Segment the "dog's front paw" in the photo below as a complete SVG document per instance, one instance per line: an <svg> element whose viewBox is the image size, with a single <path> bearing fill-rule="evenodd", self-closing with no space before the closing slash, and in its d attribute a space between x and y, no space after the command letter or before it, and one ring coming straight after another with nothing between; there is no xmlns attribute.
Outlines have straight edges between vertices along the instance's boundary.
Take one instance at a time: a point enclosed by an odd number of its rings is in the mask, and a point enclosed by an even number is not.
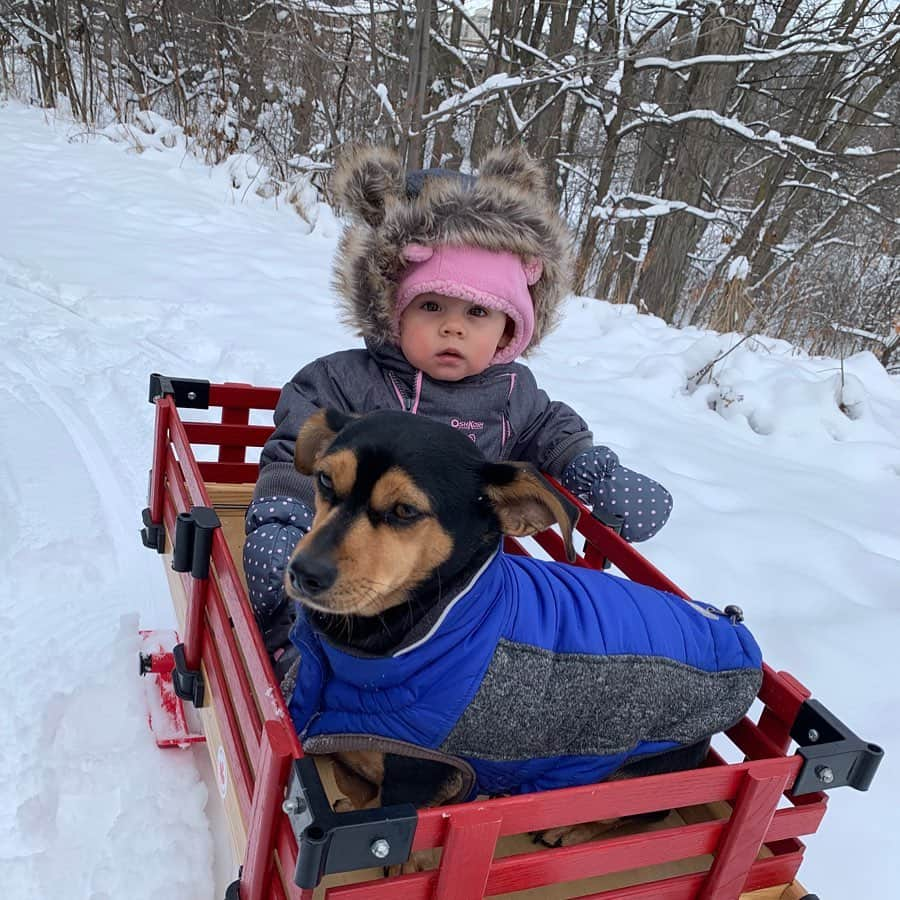
<svg viewBox="0 0 900 900"><path fill-rule="evenodd" d="M533 841L553 848L558 847L571 846L593 840L615 830L632 826L637 830L646 826L661 822L669 815L669 809L654 812L565 826L534 833Z"/></svg>
<svg viewBox="0 0 900 900"><path fill-rule="evenodd" d="M389 877L402 874L412 874L427 871L436 868L438 864L438 850L433 848L414 852L405 863L392 866L386 867L385 874Z"/></svg>
<svg viewBox="0 0 900 900"><path fill-rule="evenodd" d="M610 820L602 820L575 825L563 826L535 833L533 837L534 842L553 848L577 845L597 838L617 828L621 823L620 818Z"/></svg>

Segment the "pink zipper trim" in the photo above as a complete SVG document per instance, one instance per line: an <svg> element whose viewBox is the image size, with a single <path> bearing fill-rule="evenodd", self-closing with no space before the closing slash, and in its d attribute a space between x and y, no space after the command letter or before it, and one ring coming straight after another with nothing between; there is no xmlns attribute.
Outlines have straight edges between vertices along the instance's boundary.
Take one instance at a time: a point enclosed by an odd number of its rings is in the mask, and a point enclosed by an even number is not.
<svg viewBox="0 0 900 900"><path fill-rule="evenodd" d="M398 388L393 373L388 373L391 384L400 403L401 409L405 410L405 403L402 395Z"/></svg>
<svg viewBox="0 0 900 900"><path fill-rule="evenodd" d="M505 414L501 414L501 447L505 447L506 442L511 433L511 427ZM516 373L508 373L510 383L507 400L509 400L514 389L516 381Z"/></svg>
<svg viewBox="0 0 900 900"><path fill-rule="evenodd" d="M423 370L417 370L414 388L414 397L408 409L407 408L407 401L400 390L394 377L393 373L388 373L391 384L400 403L401 410L416 414L418 409L421 393L423 374Z"/></svg>
<svg viewBox="0 0 900 900"><path fill-rule="evenodd" d="M413 404L411 410L410 410L412 414L416 414L418 409L421 393L423 377L423 370L418 370L415 383L415 394Z"/></svg>

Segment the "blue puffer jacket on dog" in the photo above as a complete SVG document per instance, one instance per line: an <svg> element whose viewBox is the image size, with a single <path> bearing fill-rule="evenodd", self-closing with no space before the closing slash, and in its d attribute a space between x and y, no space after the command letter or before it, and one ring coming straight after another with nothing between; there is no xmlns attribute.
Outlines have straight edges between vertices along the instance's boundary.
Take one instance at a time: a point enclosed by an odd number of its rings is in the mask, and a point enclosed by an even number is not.
<svg viewBox="0 0 900 900"><path fill-rule="evenodd" d="M729 727L746 712L758 691L762 679L760 649L747 629L716 609L598 571L496 553L475 577L388 657L361 657L335 647L311 628L302 613L292 635L302 658L289 709L308 752L321 753L356 747L399 752L407 745L463 760L476 776L470 794L522 793L601 781L632 759L688 745Z"/></svg>

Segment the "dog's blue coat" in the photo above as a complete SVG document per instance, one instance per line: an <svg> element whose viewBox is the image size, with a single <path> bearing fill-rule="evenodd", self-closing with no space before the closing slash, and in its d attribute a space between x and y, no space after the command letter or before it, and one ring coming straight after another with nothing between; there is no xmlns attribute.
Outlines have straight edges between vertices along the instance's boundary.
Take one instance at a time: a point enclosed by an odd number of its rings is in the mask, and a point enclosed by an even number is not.
<svg viewBox="0 0 900 900"><path fill-rule="evenodd" d="M657 686L652 697L638 674L633 683L615 687L616 706L648 719L644 733L658 735L672 724L672 708L652 713L659 687L686 674L696 681L736 678L744 685L732 698L727 689L707 735L729 726L746 711L760 683L761 652L748 630L711 607L593 570L500 553L492 558L475 581L445 608L443 616L424 636L387 657L361 657L337 648L310 627L302 613L292 635L302 659L289 709L299 734L306 740L325 735L371 735L447 752L467 760L477 776L476 793L521 793L603 780L633 757L665 751L696 740L642 740L640 734L618 734L607 753L582 753L585 735L580 734L560 753L560 730L549 725L547 740L555 747L543 757L535 744L534 723L561 721L560 710L541 710L542 691L532 684L526 697L513 696L522 688L518 677L509 686L509 710L503 710L505 686L493 686L491 699L479 694L481 723L500 722L512 742L518 734L529 747L527 759L517 758L515 746L476 759L465 747L472 742L472 727L459 725L503 650L511 648L563 663L553 674L569 667L592 679L594 657L613 662L613 674L653 670ZM704 704L705 698L688 690L668 706ZM514 709L525 709L529 725L505 721ZM583 682L568 692L577 697L586 690ZM612 724L617 708L602 711ZM557 684L549 694L561 695Z"/></svg>

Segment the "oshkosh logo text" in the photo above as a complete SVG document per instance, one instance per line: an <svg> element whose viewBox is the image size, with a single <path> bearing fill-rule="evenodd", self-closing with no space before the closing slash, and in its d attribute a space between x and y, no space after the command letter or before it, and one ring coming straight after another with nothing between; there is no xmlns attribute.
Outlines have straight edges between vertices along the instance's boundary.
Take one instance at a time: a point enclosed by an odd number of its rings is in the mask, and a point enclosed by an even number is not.
<svg viewBox="0 0 900 900"><path fill-rule="evenodd" d="M484 426L484 421L466 420L462 420L455 418L450 421L450 423L453 428L464 430L483 430Z"/></svg>

